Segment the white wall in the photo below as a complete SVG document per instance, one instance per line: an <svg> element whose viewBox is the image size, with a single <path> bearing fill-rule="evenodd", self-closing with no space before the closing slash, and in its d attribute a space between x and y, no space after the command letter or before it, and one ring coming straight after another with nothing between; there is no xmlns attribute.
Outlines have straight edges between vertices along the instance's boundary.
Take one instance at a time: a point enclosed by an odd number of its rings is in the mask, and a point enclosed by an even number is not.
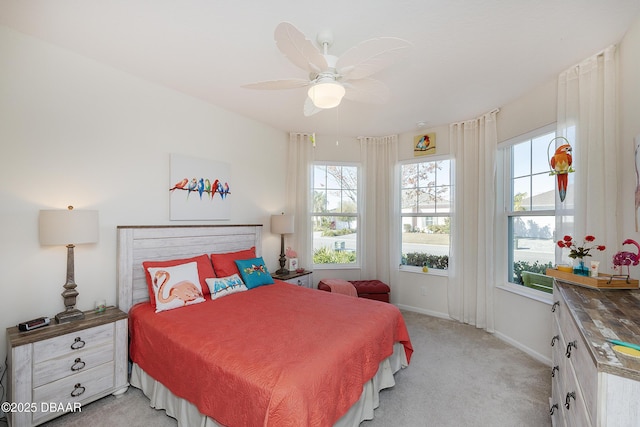
<svg viewBox="0 0 640 427"><path fill-rule="evenodd" d="M286 133L156 85L0 26L0 291L0 327L5 328L38 316L52 316L64 309L61 293L66 273L66 247L40 247L38 240L38 211L45 208L64 208L70 204L78 208L98 209L100 218L99 244L75 247L75 272L79 290L78 309L91 310L96 299L105 298L110 305L116 304L116 226L152 224L264 224L263 254L268 265L276 268L279 251L279 237L269 233L269 216L282 210L285 204L284 186L285 180ZM169 153L174 153L227 162L231 165L233 206L230 221L169 221ZM0 347L0 361L4 361L6 348Z"/></svg>

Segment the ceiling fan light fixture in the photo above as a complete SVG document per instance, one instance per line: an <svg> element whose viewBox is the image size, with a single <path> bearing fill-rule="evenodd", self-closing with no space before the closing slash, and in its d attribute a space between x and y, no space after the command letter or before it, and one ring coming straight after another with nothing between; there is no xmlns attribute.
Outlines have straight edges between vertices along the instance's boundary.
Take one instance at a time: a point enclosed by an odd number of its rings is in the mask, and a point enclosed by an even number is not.
<svg viewBox="0 0 640 427"><path fill-rule="evenodd" d="M331 79L330 81L320 81L309 88L308 93L309 97L317 108L326 109L337 107L345 94L345 87Z"/></svg>

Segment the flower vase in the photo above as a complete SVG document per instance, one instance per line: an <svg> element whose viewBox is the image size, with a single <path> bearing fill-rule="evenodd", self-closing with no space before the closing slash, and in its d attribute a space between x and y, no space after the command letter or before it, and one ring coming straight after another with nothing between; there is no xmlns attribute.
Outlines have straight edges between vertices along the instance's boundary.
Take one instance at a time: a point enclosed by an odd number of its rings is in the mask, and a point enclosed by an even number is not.
<svg viewBox="0 0 640 427"><path fill-rule="evenodd" d="M574 261L574 266L573 273L577 275L585 276L589 276L590 274L589 269L585 264L583 259L581 258L576 258Z"/></svg>

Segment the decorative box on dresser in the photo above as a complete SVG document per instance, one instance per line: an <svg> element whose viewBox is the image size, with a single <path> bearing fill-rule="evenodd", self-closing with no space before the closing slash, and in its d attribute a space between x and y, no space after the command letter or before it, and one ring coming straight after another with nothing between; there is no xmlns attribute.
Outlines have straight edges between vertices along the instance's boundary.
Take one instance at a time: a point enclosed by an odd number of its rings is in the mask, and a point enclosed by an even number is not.
<svg viewBox="0 0 640 427"><path fill-rule="evenodd" d="M77 410L78 406L94 401L109 394L119 394L125 392L128 386L128 324L126 312L110 306L103 313L85 312L85 318L77 321L52 325L26 332L19 331L17 327L7 328L7 343L9 380L8 401L16 406L8 413L10 427L35 426L70 411Z"/></svg>
<svg viewBox="0 0 640 427"><path fill-rule="evenodd" d="M614 351L607 340L611 339L640 344L640 290L601 290L582 287L555 279L552 310L554 314L552 344L552 379L551 418L554 426L605 426L616 427L640 425L640 360Z"/></svg>
<svg viewBox="0 0 640 427"><path fill-rule="evenodd" d="M274 273L272 276L274 279L278 279L286 282L292 284L309 288L313 288L314 286L312 276L312 271L306 270L302 272L291 271L287 274L278 275Z"/></svg>

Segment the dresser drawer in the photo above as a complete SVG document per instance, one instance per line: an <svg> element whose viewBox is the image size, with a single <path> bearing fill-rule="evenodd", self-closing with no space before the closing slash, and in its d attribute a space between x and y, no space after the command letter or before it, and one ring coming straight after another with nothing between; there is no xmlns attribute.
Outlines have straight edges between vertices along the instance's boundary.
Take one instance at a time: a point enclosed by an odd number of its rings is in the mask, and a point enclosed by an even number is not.
<svg viewBox="0 0 640 427"><path fill-rule="evenodd" d="M583 335L579 332L569 308L563 299L559 298L560 304L556 309L556 319L565 341L563 345L563 351L568 362L571 364L585 401L586 406L590 411L590 418L595 420L597 411L597 380L598 382L597 368L590 354L587 344L584 340ZM569 353L569 358L565 355Z"/></svg>
<svg viewBox="0 0 640 427"><path fill-rule="evenodd" d="M33 399L36 404L39 412L41 408L41 403L46 403L53 402L57 405L61 404L65 406L69 403L76 402L86 402L96 395L103 394L114 387L114 362L109 362L69 377L64 378L33 389ZM37 412L33 414L33 420L34 424L51 417L51 413Z"/></svg>
<svg viewBox="0 0 640 427"><path fill-rule="evenodd" d="M33 356L33 362L36 364L57 358L63 355L78 353L85 350L104 345L106 343L113 343L114 335L114 324L105 324L98 326L78 331L34 343Z"/></svg>
<svg viewBox="0 0 640 427"><path fill-rule="evenodd" d="M299 286L310 288L312 288L312 274L307 274L286 280L284 281L288 283Z"/></svg>
<svg viewBox="0 0 640 427"><path fill-rule="evenodd" d="M67 376L74 376L100 365L114 360L114 341L110 340L99 345L93 345L88 348L83 349L62 355L54 359L50 359L34 364L33 379L33 386L37 387Z"/></svg>

